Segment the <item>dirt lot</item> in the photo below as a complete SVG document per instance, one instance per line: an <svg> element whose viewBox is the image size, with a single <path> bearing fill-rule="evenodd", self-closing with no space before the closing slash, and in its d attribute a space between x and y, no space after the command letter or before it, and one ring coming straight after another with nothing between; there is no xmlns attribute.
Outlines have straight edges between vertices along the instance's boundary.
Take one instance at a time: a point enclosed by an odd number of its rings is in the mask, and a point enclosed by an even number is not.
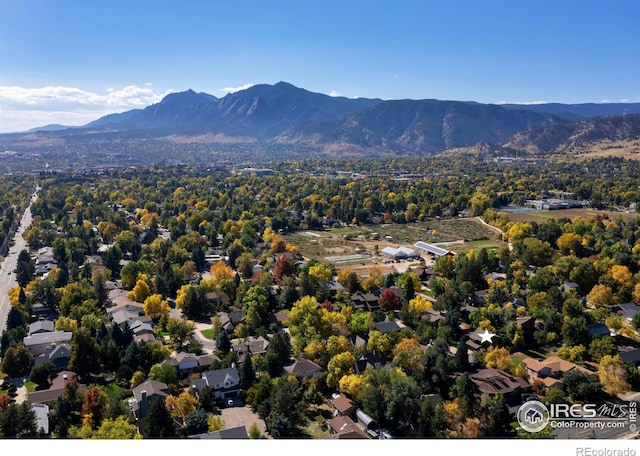
<svg viewBox="0 0 640 456"><path fill-rule="evenodd" d="M224 420L227 428L231 428L240 425L244 425L248 433L250 428L254 422L257 423L258 427L265 438L271 438L266 431L266 427L264 422L257 414L253 412L249 406L245 406L243 407L228 407L220 410L222 419Z"/></svg>

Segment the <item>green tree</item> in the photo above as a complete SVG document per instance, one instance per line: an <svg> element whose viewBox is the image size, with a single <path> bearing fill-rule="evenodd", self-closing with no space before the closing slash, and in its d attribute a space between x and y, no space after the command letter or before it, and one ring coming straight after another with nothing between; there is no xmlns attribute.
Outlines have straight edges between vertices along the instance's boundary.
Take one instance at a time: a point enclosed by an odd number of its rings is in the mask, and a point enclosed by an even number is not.
<svg viewBox="0 0 640 456"><path fill-rule="evenodd" d="M152 401L147 414L142 431L143 436L146 438L174 438L177 436L175 426L174 428L173 420L165 404L165 400L161 397L157 397Z"/></svg>
<svg viewBox="0 0 640 456"><path fill-rule="evenodd" d="M15 346L12 346L7 349L0 365L0 369L10 378L16 378L24 376L29 372L33 361L33 356L24 344L19 344Z"/></svg>
<svg viewBox="0 0 640 456"><path fill-rule="evenodd" d="M176 368L168 364L163 363L159 364L156 364L151 367L149 374L149 378L157 381L162 382L168 385L176 384L178 379L177 376L177 372Z"/></svg>
<svg viewBox="0 0 640 456"><path fill-rule="evenodd" d="M208 423L208 418L209 414L205 410L201 409L196 409L188 414L186 418L186 428L189 435L192 435L204 433L208 431L209 424Z"/></svg>
<svg viewBox="0 0 640 456"><path fill-rule="evenodd" d="M241 363L239 372L241 389L244 390L248 389L253 383L255 379L255 372L252 363L251 359L248 355L242 363Z"/></svg>
<svg viewBox="0 0 640 456"><path fill-rule="evenodd" d="M381 426L393 431L402 430L417 418L419 411L419 404L420 388L414 379L394 370L373 370L370 375L368 381L362 389L362 402L363 410Z"/></svg>
<svg viewBox="0 0 640 456"><path fill-rule="evenodd" d="M47 361L35 366L31 370L30 376L30 380L35 383L40 387L48 387L50 382L55 376L57 369L55 365L51 361Z"/></svg>
<svg viewBox="0 0 640 456"><path fill-rule="evenodd" d="M100 363L100 349L95 339L87 328L81 327L75 333L72 341L69 368L77 373L80 378L84 378L89 375L100 373L101 366Z"/></svg>
<svg viewBox="0 0 640 456"><path fill-rule="evenodd" d="M37 435L37 424L36 415L28 401L25 401L20 404L13 403L8 406L4 411L0 412L0 438L35 438Z"/></svg>

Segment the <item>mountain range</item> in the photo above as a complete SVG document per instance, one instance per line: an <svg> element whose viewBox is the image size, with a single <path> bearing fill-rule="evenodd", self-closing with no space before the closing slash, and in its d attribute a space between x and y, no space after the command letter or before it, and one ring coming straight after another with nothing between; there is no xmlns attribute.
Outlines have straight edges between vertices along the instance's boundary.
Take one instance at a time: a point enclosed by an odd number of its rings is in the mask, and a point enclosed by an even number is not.
<svg viewBox="0 0 640 456"><path fill-rule="evenodd" d="M403 154L426 154L453 148L472 146L478 143L518 143L511 137L526 132L549 128L559 128L563 125L603 116L622 116L640 114L640 103L568 104L553 103L530 105L505 104L501 105L462 101L424 100L393 100L335 97L308 91L285 82L272 85L262 84L218 98L209 94L191 90L167 95L159 102L145 108L104 116L81 127L66 128L57 124L31 130L30 134L64 137L99 133L124 137L155 138L179 137L183 138L207 136L212 141L224 141L302 144L336 152L343 150L382 151Z"/></svg>

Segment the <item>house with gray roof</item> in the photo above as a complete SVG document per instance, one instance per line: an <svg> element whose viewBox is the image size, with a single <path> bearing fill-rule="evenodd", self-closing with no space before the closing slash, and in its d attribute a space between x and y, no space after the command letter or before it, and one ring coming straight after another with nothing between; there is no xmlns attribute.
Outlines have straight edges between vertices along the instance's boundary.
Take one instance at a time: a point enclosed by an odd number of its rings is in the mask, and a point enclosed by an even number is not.
<svg viewBox="0 0 640 456"><path fill-rule="evenodd" d="M228 428L216 431L206 432L208 433L199 434L188 436L189 439L211 439L226 440L245 439L249 438L244 425L239 425L232 428Z"/></svg>
<svg viewBox="0 0 640 456"><path fill-rule="evenodd" d="M132 389L134 397L128 401L129 405L132 409L138 419L143 419L146 415L153 400L160 397L167 397L170 393L167 384L154 380L148 380Z"/></svg>
<svg viewBox="0 0 640 456"><path fill-rule="evenodd" d="M51 348L57 345L71 341L73 336L73 332L59 331L53 331L51 332L37 333L23 338L23 342L30 352L36 356L47 353Z"/></svg>
<svg viewBox="0 0 640 456"><path fill-rule="evenodd" d="M374 325L374 329L382 333L387 333L392 332L399 331L405 327L400 322L395 320L390 321L385 321L379 322Z"/></svg>
<svg viewBox="0 0 640 456"><path fill-rule="evenodd" d="M223 399L233 397L238 397L241 391L239 374L235 367L220 369L204 372L201 379L192 382L191 386L196 388L199 392L205 385L211 389L216 399Z"/></svg>
<svg viewBox="0 0 640 456"><path fill-rule="evenodd" d="M49 416L48 418L49 410L49 406L45 404L41 403L34 403L30 405L36 416L37 428L42 431L45 435L49 434Z"/></svg>
<svg viewBox="0 0 640 456"><path fill-rule="evenodd" d="M43 354L39 355L34 358L34 364L38 365L48 361L52 362L56 367L60 369L64 369L68 366L70 359L71 346L66 343L62 343L62 344L54 346L47 352Z"/></svg>
<svg viewBox="0 0 640 456"><path fill-rule="evenodd" d="M606 306L609 311L614 314L618 315L622 317L628 321L631 321L636 315L640 313L640 306L632 302L627 302L629 303L618 304Z"/></svg>
<svg viewBox="0 0 640 456"><path fill-rule="evenodd" d="M28 334L31 335L40 333L51 332L55 331L55 325L53 321L44 319L46 320L39 320L32 323L29 326Z"/></svg>

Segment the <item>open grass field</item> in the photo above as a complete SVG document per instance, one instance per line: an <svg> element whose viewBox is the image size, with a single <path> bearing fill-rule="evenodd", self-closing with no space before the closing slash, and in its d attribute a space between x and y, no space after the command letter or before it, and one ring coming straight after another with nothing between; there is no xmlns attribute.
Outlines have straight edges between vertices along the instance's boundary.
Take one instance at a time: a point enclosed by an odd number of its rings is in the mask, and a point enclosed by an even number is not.
<svg viewBox="0 0 640 456"><path fill-rule="evenodd" d="M504 244L498 238L495 232L473 219L455 219L441 219L405 224L387 224L352 227L334 228L322 231L313 231L297 232L286 236L287 243L295 245L304 257L332 264L339 269L347 268L363 274L374 264L379 265L384 272L394 271L403 272L409 267L417 267L421 264L417 261L394 263L387 263L388 258L375 254L386 247L394 247L403 246L411 248L419 240L430 243L465 241L459 244L453 244L442 247L460 254L473 249L488 248L496 248ZM431 261L425 256L429 265Z"/></svg>
<svg viewBox="0 0 640 456"><path fill-rule="evenodd" d="M613 220L619 217L626 218L634 218L640 215L640 214L598 210L590 208L579 209L571 209L539 211L523 213L508 213L509 220L513 222L535 222L539 224L544 223L549 220L554 219L567 218L572 219L576 217L582 217L587 218L599 215L604 215Z"/></svg>

